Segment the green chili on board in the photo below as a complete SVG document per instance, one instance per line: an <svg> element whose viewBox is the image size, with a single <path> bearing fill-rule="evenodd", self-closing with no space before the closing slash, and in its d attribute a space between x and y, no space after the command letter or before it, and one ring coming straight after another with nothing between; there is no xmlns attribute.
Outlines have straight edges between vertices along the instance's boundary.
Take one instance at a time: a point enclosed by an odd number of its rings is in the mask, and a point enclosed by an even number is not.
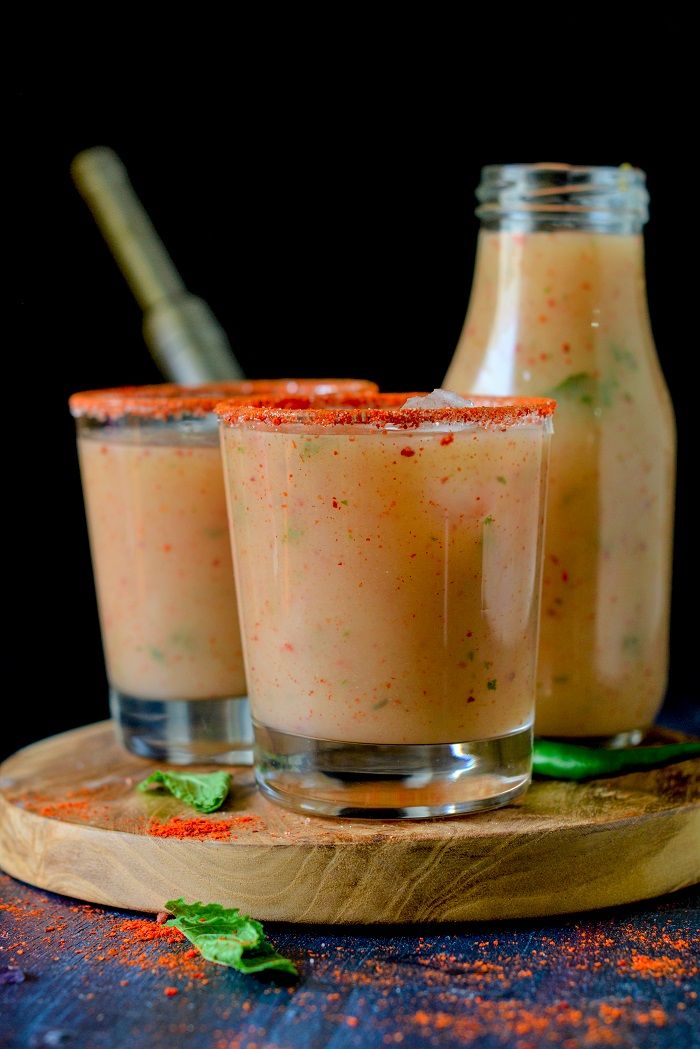
<svg viewBox="0 0 700 1049"><path fill-rule="evenodd" d="M536 775L560 779L580 780L651 768L673 762L700 756L700 742L694 742L621 749L592 748L536 738L533 750L533 771Z"/></svg>

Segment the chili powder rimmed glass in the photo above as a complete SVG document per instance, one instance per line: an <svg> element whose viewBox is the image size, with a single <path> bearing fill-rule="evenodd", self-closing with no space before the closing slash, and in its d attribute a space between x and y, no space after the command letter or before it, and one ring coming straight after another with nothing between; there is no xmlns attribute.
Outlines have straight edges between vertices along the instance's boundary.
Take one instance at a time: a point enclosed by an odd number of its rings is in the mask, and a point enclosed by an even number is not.
<svg viewBox="0 0 700 1049"><path fill-rule="evenodd" d="M143 756L181 764L206 761L251 763L253 741L241 648L216 418L212 408L224 396L258 397L263 394L319 391L375 389L374 385L360 380L288 380L215 383L193 387L170 384L80 392L70 398L70 409L76 419L81 470L110 692L110 705L119 736L128 749Z"/></svg>
<svg viewBox="0 0 700 1049"><path fill-rule="evenodd" d="M475 397L473 407L403 408L407 393L330 398L260 399L256 405L226 402L218 406L245 662L256 740L256 774L262 792L296 811L358 818L421 818L472 812L504 805L527 789L530 775L545 492L553 400Z"/></svg>

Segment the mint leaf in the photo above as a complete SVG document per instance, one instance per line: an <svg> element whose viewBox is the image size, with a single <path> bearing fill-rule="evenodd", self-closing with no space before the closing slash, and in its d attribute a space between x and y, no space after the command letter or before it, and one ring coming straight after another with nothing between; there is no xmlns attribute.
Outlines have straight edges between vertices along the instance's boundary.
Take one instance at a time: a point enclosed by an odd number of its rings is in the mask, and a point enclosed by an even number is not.
<svg viewBox="0 0 700 1049"><path fill-rule="evenodd" d="M267 970L275 970L297 975L297 969L292 961L278 954L265 935L262 924L232 908L226 908L219 904L187 903L182 898L166 902L165 908L175 916L166 922L166 926L179 929L208 961L232 967L243 973L255 973Z"/></svg>
<svg viewBox="0 0 700 1049"><path fill-rule="evenodd" d="M179 773L158 769L138 785L138 791L149 792L150 785L159 784L181 801L204 813L211 813L220 808L229 793L231 782L231 774L221 771L200 774L192 773Z"/></svg>

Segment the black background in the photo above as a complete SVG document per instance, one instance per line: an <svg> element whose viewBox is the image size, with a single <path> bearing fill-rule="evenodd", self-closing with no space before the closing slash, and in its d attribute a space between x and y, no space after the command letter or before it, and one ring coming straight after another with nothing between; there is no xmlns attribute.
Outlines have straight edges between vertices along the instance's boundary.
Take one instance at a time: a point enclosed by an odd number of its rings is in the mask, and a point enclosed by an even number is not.
<svg viewBox="0 0 700 1049"><path fill-rule="evenodd" d="M457 341L468 302L477 229L473 195L483 163L547 161L598 164L632 163L646 169L653 206L646 240L650 307L659 355L676 407L679 429L679 484L675 555L671 693L682 703L697 697L695 664L697 549L689 508L695 469L698 245L682 171L675 161L675 130L641 105L591 113L572 102L568 119L528 119L527 105L507 122L466 102L447 113L438 98L426 101L397 86L370 100L316 85L304 90L292 80L263 104L251 86L216 99L187 91L165 98L154 89L136 104L118 95L86 101L86 94L21 93L15 101L23 131L13 167L19 186L6 218L17 221L28 267L20 276L18 328L5 356L17 370L6 424L9 546L6 572L12 586L9 667L18 684L9 688L0 751L10 752L21 744L106 715L106 688L68 395L78 389L156 381L160 378L140 336L140 313L69 176L70 159L80 150L99 143L115 148L190 289L206 299L224 325L247 375L352 375L374 379L384 388L430 388L440 384Z"/></svg>

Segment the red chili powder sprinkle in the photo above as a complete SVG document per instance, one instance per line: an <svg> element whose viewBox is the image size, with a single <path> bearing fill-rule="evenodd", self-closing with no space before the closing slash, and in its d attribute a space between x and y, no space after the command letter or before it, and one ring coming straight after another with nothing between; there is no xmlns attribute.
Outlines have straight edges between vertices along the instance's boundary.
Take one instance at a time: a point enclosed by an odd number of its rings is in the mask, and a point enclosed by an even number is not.
<svg viewBox="0 0 700 1049"><path fill-rule="evenodd" d="M155 837L218 841L229 841L234 830L247 830L254 833L264 828L264 822L260 817L253 815L242 815L240 816L215 819L200 817L184 817L174 816L164 822L152 820L148 827L148 834Z"/></svg>
<svg viewBox="0 0 700 1049"><path fill-rule="evenodd" d="M229 841L231 834L231 821L200 818L173 817L165 822L151 821L148 828L149 835L158 837L203 840Z"/></svg>
<svg viewBox="0 0 700 1049"><path fill-rule="evenodd" d="M449 1031L453 1039L468 1044L478 1043L480 1039L494 1032L517 1039L514 1044L523 1049L534 1049L535 1045L555 1043L567 1046L628 1046L629 1025L665 1027L669 1020L663 1007L656 1006L645 1012L637 1012L627 1005L621 1008L611 1007L602 1002L597 1014L584 1015L583 1011L563 1001L543 1007L528 1007L518 1000L489 1000L477 995L473 1000L473 1007L468 1014L440 1009L429 1012L421 1009L405 1018L415 1025L423 1036ZM458 1002L456 998L444 1004L454 1007ZM561 1042L568 1035L575 1036Z"/></svg>
<svg viewBox="0 0 700 1049"><path fill-rule="evenodd" d="M110 813L108 802L114 794L116 785L110 784L95 790L83 788L67 792L65 799L54 799L44 794L35 793L24 801L24 807L29 811L43 817L68 822L83 822L92 823L107 819Z"/></svg>
<svg viewBox="0 0 700 1049"><path fill-rule="evenodd" d="M59 818L67 815L88 818L90 811L90 805L88 801L82 800L76 800L72 801L63 801L45 805L42 806L36 810L39 815L50 818Z"/></svg>
<svg viewBox="0 0 700 1049"><path fill-rule="evenodd" d="M175 996L179 994L178 988L172 986L164 987L164 995L167 997L171 997Z"/></svg>
<svg viewBox="0 0 700 1049"><path fill-rule="evenodd" d="M415 451L412 449L407 447L402 449L400 454L405 457L412 457L415 455Z"/></svg>
<svg viewBox="0 0 700 1049"><path fill-rule="evenodd" d="M109 935L113 936L117 932L126 934L134 943L139 942L161 941L169 943L182 942L186 939L181 931L174 927L162 925L151 919L123 919L116 923Z"/></svg>
<svg viewBox="0 0 700 1049"><path fill-rule="evenodd" d="M683 959L666 956L652 957L648 955L633 953L630 962L632 969L643 975L660 978L682 979L692 974L691 970L684 963ZM623 959L617 964L623 968ZM692 967L695 971L697 975L697 967Z"/></svg>
<svg viewBox="0 0 700 1049"><path fill-rule="evenodd" d="M112 963L156 974L167 973L190 982L207 983L206 972L201 968L207 965L197 951L191 949L184 936L178 929L160 924L152 918L116 918L100 908L87 904L65 908L76 918L67 915L56 917L55 905L48 910L29 907L18 898L0 903L0 911L12 919L18 928L27 927L31 931L38 922L42 931L50 928L53 935L42 937L42 943L50 943L56 953L51 956L55 962L63 961L70 968L83 965L98 966ZM33 939L12 940L5 929L0 929L0 950L18 953L33 945ZM77 922L79 940L67 938L69 923ZM50 926L46 925L47 912L53 919ZM126 986L129 981L123 980L119 985Z"/></svg>
<svg viewBox="0 0 700 1049"><path fill-rule="evenodd" d="M0 911L8 912L17 918L25 918L38 917L42 915L43 911L38 908L28 910L24 907L9 903L0 903Z"/></svg>

